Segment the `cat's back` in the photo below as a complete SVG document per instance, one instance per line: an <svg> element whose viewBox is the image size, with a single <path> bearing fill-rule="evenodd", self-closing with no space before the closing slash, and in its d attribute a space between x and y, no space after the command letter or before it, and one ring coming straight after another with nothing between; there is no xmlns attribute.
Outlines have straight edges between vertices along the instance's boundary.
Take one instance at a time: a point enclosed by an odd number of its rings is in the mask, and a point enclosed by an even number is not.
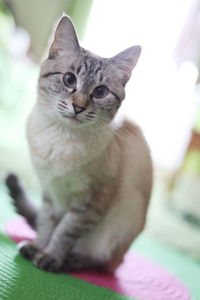
<svg viewBox="0 0 200 300"><path fill-rule="evenodd" d="M126 159L130 159L132 160L128 162L130 162L137 156L145 158L145 162L146 164L148 160L151 165L151 159L150 150L145 138L141 129L137 124L132 122L132 121L125 119L121 124L120 126L119 126L114 130L113 147L117 147L122 157Z"/></svg>
<svg viewBox="0 0 200 300"><path fill-rule="evenodd" d="M142 151L141 155L144 154L147 158L151 160L150 155L150 150L142 131L140 127L135 123L127 119L125 119L121 125L115 130L116 134L116 139L121 150L127 154L127 155L131 154L132 155L140 147Z"/></svg>
<svg viewBox="0 0 200 300"><path fill-rule="evenodd" d="M136 186L140 189L145 188L144 192L148 197L150 193L152 184L152 176L153 170L152 165L152 161L149 147L143 134L142 131L138 125L128 120L124 120L124 121L115 131L115 137L111 145L110 156L111 162L116 153L116 159L114 164L118 162L119 166L118 173L118 177L119 183L123 182L123 185L127 187L128 189Z"/></svg>

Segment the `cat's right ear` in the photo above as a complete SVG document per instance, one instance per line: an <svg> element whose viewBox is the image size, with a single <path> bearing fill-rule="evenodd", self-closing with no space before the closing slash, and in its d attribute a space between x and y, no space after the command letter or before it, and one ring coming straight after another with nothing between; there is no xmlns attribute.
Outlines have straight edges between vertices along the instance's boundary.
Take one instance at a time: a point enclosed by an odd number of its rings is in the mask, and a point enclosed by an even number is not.
<svg viewBox="0 0 200 300"><path fill-rule="evenodd" d="M75 29L75 28L70 18L66 15L64 15L60 20L58 23L55 33L54 38L54 40L50 48L49 55L49 59L52 59L62 54L63 53L73 53L78 52L80 48L77 35Z"/></svg>
<svg viewBox="0 0 200 300"><path fill-rule="evenodd" d="M115 56L110 59L109 58L110 62L116 66L120 72L119 73L121 76L121 80L124 86L130 78L132 70L136 65L141 53L141 46L137 45L129 48L121 52Z"/></svg>

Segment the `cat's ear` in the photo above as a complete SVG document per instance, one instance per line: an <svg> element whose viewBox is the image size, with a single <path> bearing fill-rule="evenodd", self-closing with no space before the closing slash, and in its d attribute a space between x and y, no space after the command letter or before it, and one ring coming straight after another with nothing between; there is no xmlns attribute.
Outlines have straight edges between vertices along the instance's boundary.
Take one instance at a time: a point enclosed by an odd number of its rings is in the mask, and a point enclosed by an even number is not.
<svg viewBox="0 0 200 300"><path fill-rule="evenodd" d="M141 46L133 46L121 52L115 56L110 59L113 65L114 63L117 68L118 68L121 74L121 77L123 85L125 85L130 78L132 70L136 65L141 53Z"/></svg>
<svg viewBox="0 0 200 300"><path fill-rule="evenodd" d="M54 37L54 40L50 48L49 57L51 59L63 53L76 53L80 48L76 32L73 24L71 20L68 16L64 15L60 20L57 26Z"/></svg>

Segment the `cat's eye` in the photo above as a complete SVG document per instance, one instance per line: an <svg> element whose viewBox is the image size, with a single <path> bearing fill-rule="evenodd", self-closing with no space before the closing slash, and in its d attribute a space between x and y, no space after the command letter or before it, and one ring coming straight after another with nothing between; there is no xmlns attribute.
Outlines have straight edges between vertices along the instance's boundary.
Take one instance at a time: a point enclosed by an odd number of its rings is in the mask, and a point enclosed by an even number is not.
<svg viewBox="0 0 200 300"><path fill-rule="evenodd" d="M101 85L97 87L93 90L92 96L97 99L100 99L106 97L108 93L108 89L105 85Z"/></svg>
<svg viewBox="0 0 200 300"><path fill-rule="evenodd" d="M76 77L73 73L69 72L68 72L66 73L65 73L63 77L63 81L65 85L66 86L70 88L75 88L77 83L77 81Z"/></svg>

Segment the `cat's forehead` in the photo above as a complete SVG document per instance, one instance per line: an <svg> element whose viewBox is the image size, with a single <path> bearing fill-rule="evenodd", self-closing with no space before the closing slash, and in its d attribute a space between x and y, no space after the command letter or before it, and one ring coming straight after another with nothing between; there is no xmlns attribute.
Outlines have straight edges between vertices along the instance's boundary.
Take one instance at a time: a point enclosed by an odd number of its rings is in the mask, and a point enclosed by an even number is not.
<svg viewBox="0 0 200 300"><path fill-rule="evenodd" d="M72 72L76 73L80 77L87 77L88 82L89 81L93 79L99 78L99 80L103 78L104 72L105 74L108 69L108 62L106 58L103 58L96 55L86 50L82 49L82 52L78 55L74 55L73 53L70 55L63 55L57 58L58 59L51 60L51 59L44 62L41 67L41 76L43 73L50 72L60 72L64 73L68 72Z"/></svg>
<svg viewBox="0 0 200 300"><path fill-rule="evenodd" d="M77 74L81 77L85 77L86 78L88 83L91 82L96 81L101 82L104 76L105 76L105 72L107 68L107 64L105 59L98 57L87 52L83 55L82 60L79 62Z"/></svg>

